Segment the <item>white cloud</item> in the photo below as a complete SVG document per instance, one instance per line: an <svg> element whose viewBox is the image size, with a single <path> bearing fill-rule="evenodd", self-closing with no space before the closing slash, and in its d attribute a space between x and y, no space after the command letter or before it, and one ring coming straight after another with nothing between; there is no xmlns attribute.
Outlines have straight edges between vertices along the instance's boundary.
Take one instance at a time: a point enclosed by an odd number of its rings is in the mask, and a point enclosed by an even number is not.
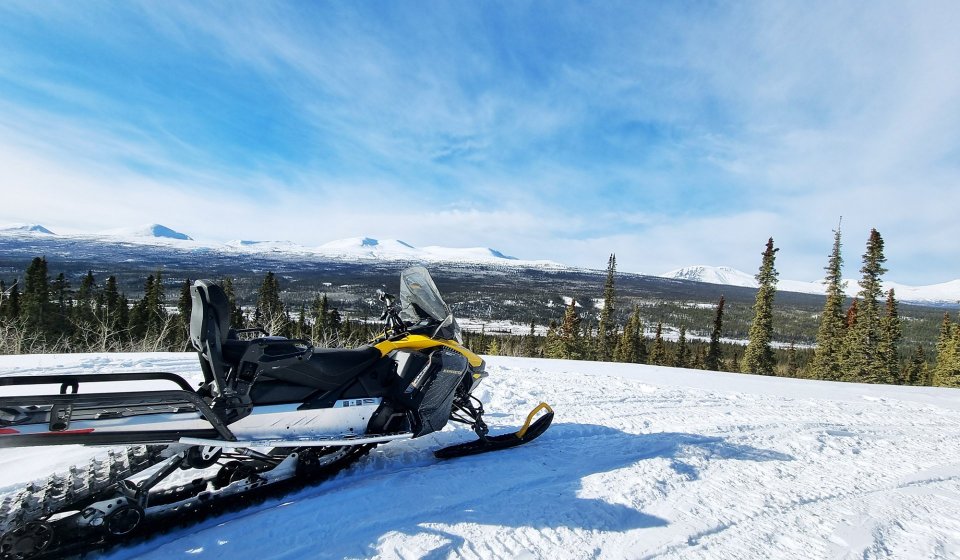
<svg viewBox="0 0 960 560"><path fill-rule="evenodd" d="M24 70L56 62L22 50L0 60L0 76L84 110L72 112L0 98L0 182L7 192L0 218L87 229L158 221L199 238L285 238L308 244L355 235L400 238L415 244L484 245L526 258L543 258L602 268L608 253L617 252L621 269L656 273L694 263L729 265L752 272L768 235L777 240L781 277L813 280L821 274L837 220L843 214L848 275L856 272L868 230L876 226L886 238L891 280L926 284L960 277L955 210L960 203L960 38L954 27L959 6L950 2L902 4L768 3L689 8L615 3L586 11L565 5L535 21L505 9L505 30L486 32L484 7L440 6L430 17L400 11L381 18L340 7L320 18L287 5L240 4L213 17L202 4L146 4L114 10L73 10L63 4L19 5L63 26L110 48L121 48L138 31L157 33L192 64L208 63L270 89L297 117L298 128L289 132L311 157L291 157L266 147L247 158L225 158L214 145L163 124L163 113L133 123L110 106L123 102L109 91ZM619 130L632 122L650 127L647 135Z"/></svg>

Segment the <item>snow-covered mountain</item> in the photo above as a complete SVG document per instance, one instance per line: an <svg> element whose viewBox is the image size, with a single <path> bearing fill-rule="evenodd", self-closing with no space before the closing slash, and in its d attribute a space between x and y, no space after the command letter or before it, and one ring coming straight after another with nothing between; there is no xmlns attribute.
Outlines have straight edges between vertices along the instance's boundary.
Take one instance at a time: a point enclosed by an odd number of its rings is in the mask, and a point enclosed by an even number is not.
<svg viewBox="0 0 960 560"><path fill-rule="evenodd" d="M167 227L160 224L152 224L144 226L109 230L100 232L100 235L122 238L147 238L168 239L188 241L193 240L190 236Z"/></svg>
<svg viewBox="0 0 960 560"><path fill-rule="evenodd" d="M9 224L4 226L0 226L0 233L33 233L50 235L54 235L53 232L41 225L37 224Z"/></svg>
<svg viewBox="0 0 960 560"><path fill-rule="evenodd" d="M252 257L263 255L272 259L303 260L395 261L434 263L447 263L557 268L562 266L555 262L542 260L521 260L491 248L479 247L457 248L437 246L416 247L402 240L359 237L336 240L317 246L304 246L291 241L271 240L235 240L220 244L197 241L188 235L159 224L128 228L106 230L95 234L69 234L57 235L42 226L17 224L0 229L0 241L19 241L20 248L44 254L58 254L106 252L119 245L155 246L166 251L230 255L242 255Z"/></svg>
<svg viewBox="0 0 960 560"><path fill-rule="evenodd" d="M716 284L756 288L757 283L753 275L730 267L697 265L682 268L661 274L659 277ZM944 304L953 304L960 301L960 279L943 283L924 286L912 286L891 282L883 282L884 289L894 289L898 300L908 302ZM808 282L785 279L779 279L777 286L777 290L821 295L825 293L825 285L821 282ZM845 294L854 298L859 290L857 279L846 279Z"/></svg>
<svg viewBox="0 0 960 560"><path fill-rule="evenodd" d="M697 265L682 268L664 273L659 276L666 278L685 280L708 283L726 285L756 288L757 284L754 276L733 268L724 266L715 267L711 266Z"/></svg>
<svg viewBox="0 0 960 560"><path fill-rule="evenodd" d="M388 259L413 257L428 260L463 262L485 262L520 261L516 258L506 255L494 249L478 247L472 248L453 248L437 246L416 247L404 241L395 239L381 240L368 237L355 237L328 242L316 248L320 252L332 255L346 255L370 258Z"/></svg>
<svg viewBox="0 0 960 560"><path fill-rule="evenodd" d="M493 434L515 431L536 403L547 401L558 414L550 430L528 446L441 462L431 454L436 448L476 439L470 427L452 424L426 437L386 443L332 479L182 527L177 525L137 542L120 544L102 556L108 560L349 558L662 558L667 559L956 558L960 550L960 446L956 446L960 408L955 389L838 383L626 364L488 357L488 376L478 390ZM194 383L201 377L195 353L0 356L0 375L33 375L54 369L61 375L101 372L171 371ZM0 450L0 500L30 483L107 453L107 449L59 446Z"/></svg>

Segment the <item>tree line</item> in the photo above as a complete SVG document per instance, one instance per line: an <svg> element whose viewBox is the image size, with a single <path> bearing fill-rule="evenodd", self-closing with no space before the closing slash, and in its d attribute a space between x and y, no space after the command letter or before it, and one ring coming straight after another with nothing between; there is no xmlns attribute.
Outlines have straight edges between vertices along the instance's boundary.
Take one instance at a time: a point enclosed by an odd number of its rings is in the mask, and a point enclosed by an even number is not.
<svg viewBox="0 0 960 560"><path fill-rule="evenodd" d="M882 238L875 228L870 233L862 262L858 293L848 306L842 278L841 232L838 226L825 271L826 296L814 348L777 344L773 339L774 304L778 274L774 265L778 250L770 237L765 246L757 276L758 287L746 346L723 339L724 297L717 302L709 338L688 336L688 325L668 326L658 322L646 329L639 303L621 311L616 293L616 255L609 255L599 315L583 312L575 299L570 298L561 317L551 320L544 336L538 335L535 322L525 336L464 332L465 345L480 353L565 359L609 361L839 381L960 387L960 325L944 314L932 364L921 343L903 353L902 326L894 290L883 291L881 277L886 272ZM118 290L115 275L99 283L90 271L74 289L61 272L51 281L45 257L37 257L30 263L22 279L7 285L0 279L0 353L96 351L147 351L188 349L191 280L183 279L175 303L168 304L161 270L146 277L142 298L131 300ZM355 346L375 336L379 328L364 321L346 320L322 293L292 309L283 301L278 276L268 271L256 292L256 305L246 311L239 306L231 278L220 280L228 298L233 327L261 326L271 334L309 340L319 347Z"/></svg>
<svg viewBox="0 0 960 560"><path fill-rule="evenodd" d="M839 226L834 232L834 244L826 268L826 295L814 349L777 345L773 339L773 310L778 274L775 267L777 249L771 237L766 243L756 280L758 285L746 347L721 342L725 301L723 297L718 301L709 343L689 343L685 325L680 325L676 342L666 342L663 337L664 325L658 321L651 341L645 336L639 306L635 305L622 326L614 325L616 257L611 255L608 262L602 309L595 329L584 322L591 319L578 312L576 301L570 301L561 320L552 320L538 353L541 357L625 362L838 381L960 387L960 323L953 323L948 312L944 314L936 347L937 351L932 368L922 344L917 343L906 356L902 355L902 324L894 289L883 291L881 277L886 272L883 239L876 229L871 230L862 262L858 294L847 307L842 274L841 235ZM529 342L526 347L537 347L536 342ZM529 339L535 340L532 329Z"/></svg>
<svg viewBox="0 0 960 560"><path fill-rule="evenodd" d="M37 256L31 261L22 278L7 282L0 280L0 354L71 352L177 351L188 350L189 325L191 309L190 279L183 279L174 297L168 297L161 270L145 279L142 297L132 300L119 290L116 276L111 275L100 283L90 270L75 289L61 272L51 281L46 258ZM332 347L355 344L368 338L372 329L363 322L345 319L336 308L331 306L326 294L317 294L310 305L302 304L293 314L282 301L279 283L274 273L268 271L259 287L255 306L246 312L238 303L232 280L225 277L219 281L227 296L231 325L238 328L260 326L273 335L307 339L319 346Z"/></svg>

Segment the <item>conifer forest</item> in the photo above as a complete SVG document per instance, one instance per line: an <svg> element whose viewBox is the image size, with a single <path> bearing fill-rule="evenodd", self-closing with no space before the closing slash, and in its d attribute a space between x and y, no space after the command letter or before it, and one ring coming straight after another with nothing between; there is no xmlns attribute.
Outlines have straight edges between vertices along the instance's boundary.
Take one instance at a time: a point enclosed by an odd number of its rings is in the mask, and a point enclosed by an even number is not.
<svg viewBox="0 0 960 560"><path fill-rule="evenodd" d="M494 304L477 289L478 297L465 298L464 293L445 294L459 320L470 325L463 332L466 346L483 354L582 360L610 361L837 381L960 387L960 324L948 310L899 304L894 290L883 291L884 243L880 233L871 229L861 258L856 298L846 297L842 277L842 236L838 227L825 267L826 294L815 313L790 303L790 294L782 294L788 304L778 302L775 240L768 239L762 250L753 305L721 295L710 304L687 302L619 289L616 256L610 254L603 282L592 291L579 286L576 295L545 304L529 295L507 302L514 307L510 319L526 326L508 331L495 327ZM115 274L69 274L53 269L44 256L36 256L18 277L0 279L0 353L188 351L191 278L172 277L161 268L151 273L128 295ZM372 339L381 327L377 303L371 299L332 297L323 289L336 289L328 283L308 289L287 290L282 275L269 271L259 276L235 273L218 278L229 298L233 327L259 327L272 334L308 340L320 347L352 347Z"/></svg>

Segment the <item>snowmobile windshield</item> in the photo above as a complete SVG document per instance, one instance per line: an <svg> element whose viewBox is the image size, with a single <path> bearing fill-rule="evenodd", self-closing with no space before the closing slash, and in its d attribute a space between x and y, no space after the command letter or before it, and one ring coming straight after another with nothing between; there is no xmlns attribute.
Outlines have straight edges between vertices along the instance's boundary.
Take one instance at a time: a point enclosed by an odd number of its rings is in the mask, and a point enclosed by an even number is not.
<svg viewBox="0 0 960 560"><path fill-rule="evenodd" d="M400 292L400 301L401 305L400 316L406 322L414 324L427 320L438 323L436 335L446 339L461 342L460 329L449 307L443 300L429 273L424 267L416 266L407 269L401 272Z"/></svg>

